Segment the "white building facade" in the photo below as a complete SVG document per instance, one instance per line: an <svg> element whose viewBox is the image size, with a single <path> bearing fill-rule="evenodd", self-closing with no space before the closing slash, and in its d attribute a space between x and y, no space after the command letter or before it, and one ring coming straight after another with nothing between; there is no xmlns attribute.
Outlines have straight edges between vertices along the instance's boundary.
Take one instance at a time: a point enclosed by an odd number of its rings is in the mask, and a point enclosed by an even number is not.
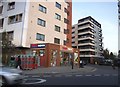
<svg viewBox="0 0 120 87"><path fill-rule="evenodd" d="M92 63L98 58L102 58L103 56L103 44L102 39L103 41L102 33L101 24L97 22L97 21L90 16L83 18L79 20L78 19L78 24L73 25L72 30L72 46L73 48L77 48L80 49L80 58L83 60L85 60Z"/></svg>
<svg viewBox="0 0 120 87"><path fill-rule="evenodd" d="M67 20L67 15L65 11L65 8L67 8L68 4L63 0L61 2L57 2L57 0L54 0L54 2L48 2L45 0L40 1L42 2L34 2L31 0L22 0L22 2L18 2L17 0L9 0L9 2L0 2L0 32L2 32L6 31L11 36L10 40L11 39L13 43L14 44L19 47L26 47L30 48L30 44L37 43L54 43L62 45L64 45L64 43L67 39L67 35L63 32L66 30L67 30L67 23L64 22Z"/></svg>

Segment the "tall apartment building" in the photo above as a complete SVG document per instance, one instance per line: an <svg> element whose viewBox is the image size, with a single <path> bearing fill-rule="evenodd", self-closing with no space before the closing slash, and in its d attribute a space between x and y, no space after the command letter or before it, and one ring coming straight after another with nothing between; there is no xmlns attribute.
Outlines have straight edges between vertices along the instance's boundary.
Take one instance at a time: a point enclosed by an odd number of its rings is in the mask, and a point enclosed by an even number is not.
<svg viewBox="0 0 120 87"><path fill-rule="evenodd" d="M101 58L102 56L103 50L103 46L102 39L103 41L102 33L101 24L99 23L94 19L90 16L83 18L79 20L78 19L78 23L74 25L73 24L72 31L72 47L74 48L78 48L80 51L80 58L83 60L85 60L91 63L93 63L93 61L97 58Z"/></svg>
<svg viewBox="0 0 120 87"><path fill-rule="evenodd" d="M62 55L63 52L67 52L69 56L70 55L69 52L73 52L73 48L71 46L71 41L72 23L71 19L72 15L72 2L67 2L67 0L60 0L62 1L55 0L51 2L50 2L46 0L41 0L41 2L35 2L32 0L22 0L22 2L19 1L21 0L9 0L9 2L4 2L4 0L2 0L2 2L0 4L0 32L2 32L6 31L7 32L9 36L11 41L18 47L23 48L24 53L28 54L32 54L41 56L42 61L44 61L40 64L47 64L43 66L50 66L50 63L47 62L51 61L52 62L50 58L52 53L53 54L55 54L55 52L59 53L60 50ZM58 59L54 58L53 58L56 65L56 61L60 63L59 55ZM45 55L44 57L46 58L42 59L43 55ZM29 49L24 49L27 48Z"/></svg>

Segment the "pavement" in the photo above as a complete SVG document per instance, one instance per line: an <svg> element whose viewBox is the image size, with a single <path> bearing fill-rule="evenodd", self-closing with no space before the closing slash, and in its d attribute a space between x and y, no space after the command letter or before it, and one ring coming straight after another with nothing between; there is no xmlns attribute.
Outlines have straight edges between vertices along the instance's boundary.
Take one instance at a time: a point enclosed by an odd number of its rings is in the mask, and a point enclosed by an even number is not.
<svg viewBox="0 0 120 87"><path fill-rule="evenodd" d="M26 75L30 75L43 74L61 74L72 73L76 73L83 74L95 71L96 69L97 68L87 65L85 66L83 67L85 68L79 68L78 66L74 66L73 70L71 66L63 66L49 67L48 68L38 67L37 69L29 70L23 70L23 73Z"/></svg>

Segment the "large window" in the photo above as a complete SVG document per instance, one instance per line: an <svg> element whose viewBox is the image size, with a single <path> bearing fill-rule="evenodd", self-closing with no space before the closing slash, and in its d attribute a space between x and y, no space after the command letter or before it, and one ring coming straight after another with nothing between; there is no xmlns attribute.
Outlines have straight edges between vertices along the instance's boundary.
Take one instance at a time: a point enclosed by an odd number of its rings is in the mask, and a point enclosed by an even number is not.
<svg viewBox="0 0 120 87"><path fill-rule="evenodd" d="M0 28L3 28L4 19L0 19Z"/></svg>
<svg viewBox="0 0 120 87"><path fill-rule="evenodd" d="M46 21L42 20L43 19L38 18L38 25L40 25L44 27L46 26Z"/></svg>
<svg viewBox="0 0 120 87"><path fill-rule="evenodd" d="M13 40L13 31L9 32L8 31L9 41L11 41Z"/></svg>
<svg viewBox="0 0 120 87"><path fill-rule="evenodd" d="M64 34L69 34L69 29L64 29Z"/></svg>
<svg viewBox="0 0 120 87"><path fill-rule="evenodd" d="M22 14L17 14L19 15L10 16L8 19L8 24L12 24L15 23L23 21L22 20Z"/></svg>
<svg viewBox="0 0 120 87"><path fill-rule="evenodd" d="M61 20L61 16L59 14L55 13L55 17L56 19Z"/></svg>
<svg viewBox="0 0 120 87"><path fill-rule="evenodd" d="M67 8L64 8L64 12L68 14L66 15L69 15L69 10L68 12Z"/></svg>
<svg viewBox="0 0 120 87"><path fill-rule="evenodd" d="M15 2L12 2L8 3L8 10L11 10L15 8Z"/></svg>
<svg viewBox="0 0 120 87"><path fill-rule="evenodd" d="M56 25L55 26L55 31L61 32L60 31L60 27Z"/></svg>
<svg viewBox="0 0 120 87"><path fill-rule="evenodd" d="M65 18L64 19L64 23L65 23L69 24L69 20Z"/></svg>
<svg viewBox="0 0 120 87"><path fill-rule="evenodd" d="M43 12L44 13L48 12L47 11L46 7L45 7L41 5L39 5L39 11Z"/></svg>
<svg viewBox="0 0 120 87"><path fill-rule="evenodd" d="M60 44L60 39L56 38L54 38L54 43L59 44Z"/></svg>
<svg viewBox="0 0 120 87"><path fill-rule="evenodd" d="M46 41L45 40L45 35L37 33L36 36L36 40Z"/></svg>
<svg viewBox="0 0 120 87"><path fill-rule="evenodd" d="M56 7L60 9L61 9L61 3L60 5L57 1L56 3Z"/></svg>
<svg viewBox="0 0 120 87"><path fill-rule="evenodd" d="M3 8L3 6L0 6L0 14L2 14Z"/></svg>

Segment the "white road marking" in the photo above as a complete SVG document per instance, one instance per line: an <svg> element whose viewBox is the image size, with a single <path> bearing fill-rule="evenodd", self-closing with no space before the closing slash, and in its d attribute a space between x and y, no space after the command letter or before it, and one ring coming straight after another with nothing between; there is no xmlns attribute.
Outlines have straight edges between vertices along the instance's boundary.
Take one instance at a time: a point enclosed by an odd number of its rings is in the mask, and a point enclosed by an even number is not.
<svg viewBox="0 0 120 87"><path fill-rule="evenodd" d="M77 77L84 76L82 75L74 75Z"/></svg>
<svg viewBox="0 0 120 87"><path fill-rule="evenodd" d="M91 75L84 75L87 76L93 76Z"/></svg>
<svg viewBox="0 0 120 87"><path fill-rule="evenodd" d="M29 82L31 83L27 82L26 83L27 79L26 78L23 84L29 85L32 84L39 84L47 81L44 79L36 79L39 81L35 82ZM33 81L34 81L34 80L33 79Z"/></svg>
<svg viewBox="0 0 120 87"><path fill-rule="evenodd" d="M61 77L63 75L55 75L55 77Z"/></svg>
<svg viewBox="0 0 120 87"><path fill-rule="evenodd" d="M92 72L96 71L96 70L96 68L91 71Z"/></svg>
<svg viewBox="0 0 120 87"><path fill-rule="evenodd" d="M51 77L51 75L45 75L42 77Z"/></svg>
<svg viewBox="0 0 120 87"><path fill-rule="evenodd" d="M39 76L31 76L34 77L41 77Z"/></svg>
<svg viewBox="0 0 120 87"><path fill-rule="evenodd" d="M99 74L95 75L93 76L102 76Z"/></svg>

